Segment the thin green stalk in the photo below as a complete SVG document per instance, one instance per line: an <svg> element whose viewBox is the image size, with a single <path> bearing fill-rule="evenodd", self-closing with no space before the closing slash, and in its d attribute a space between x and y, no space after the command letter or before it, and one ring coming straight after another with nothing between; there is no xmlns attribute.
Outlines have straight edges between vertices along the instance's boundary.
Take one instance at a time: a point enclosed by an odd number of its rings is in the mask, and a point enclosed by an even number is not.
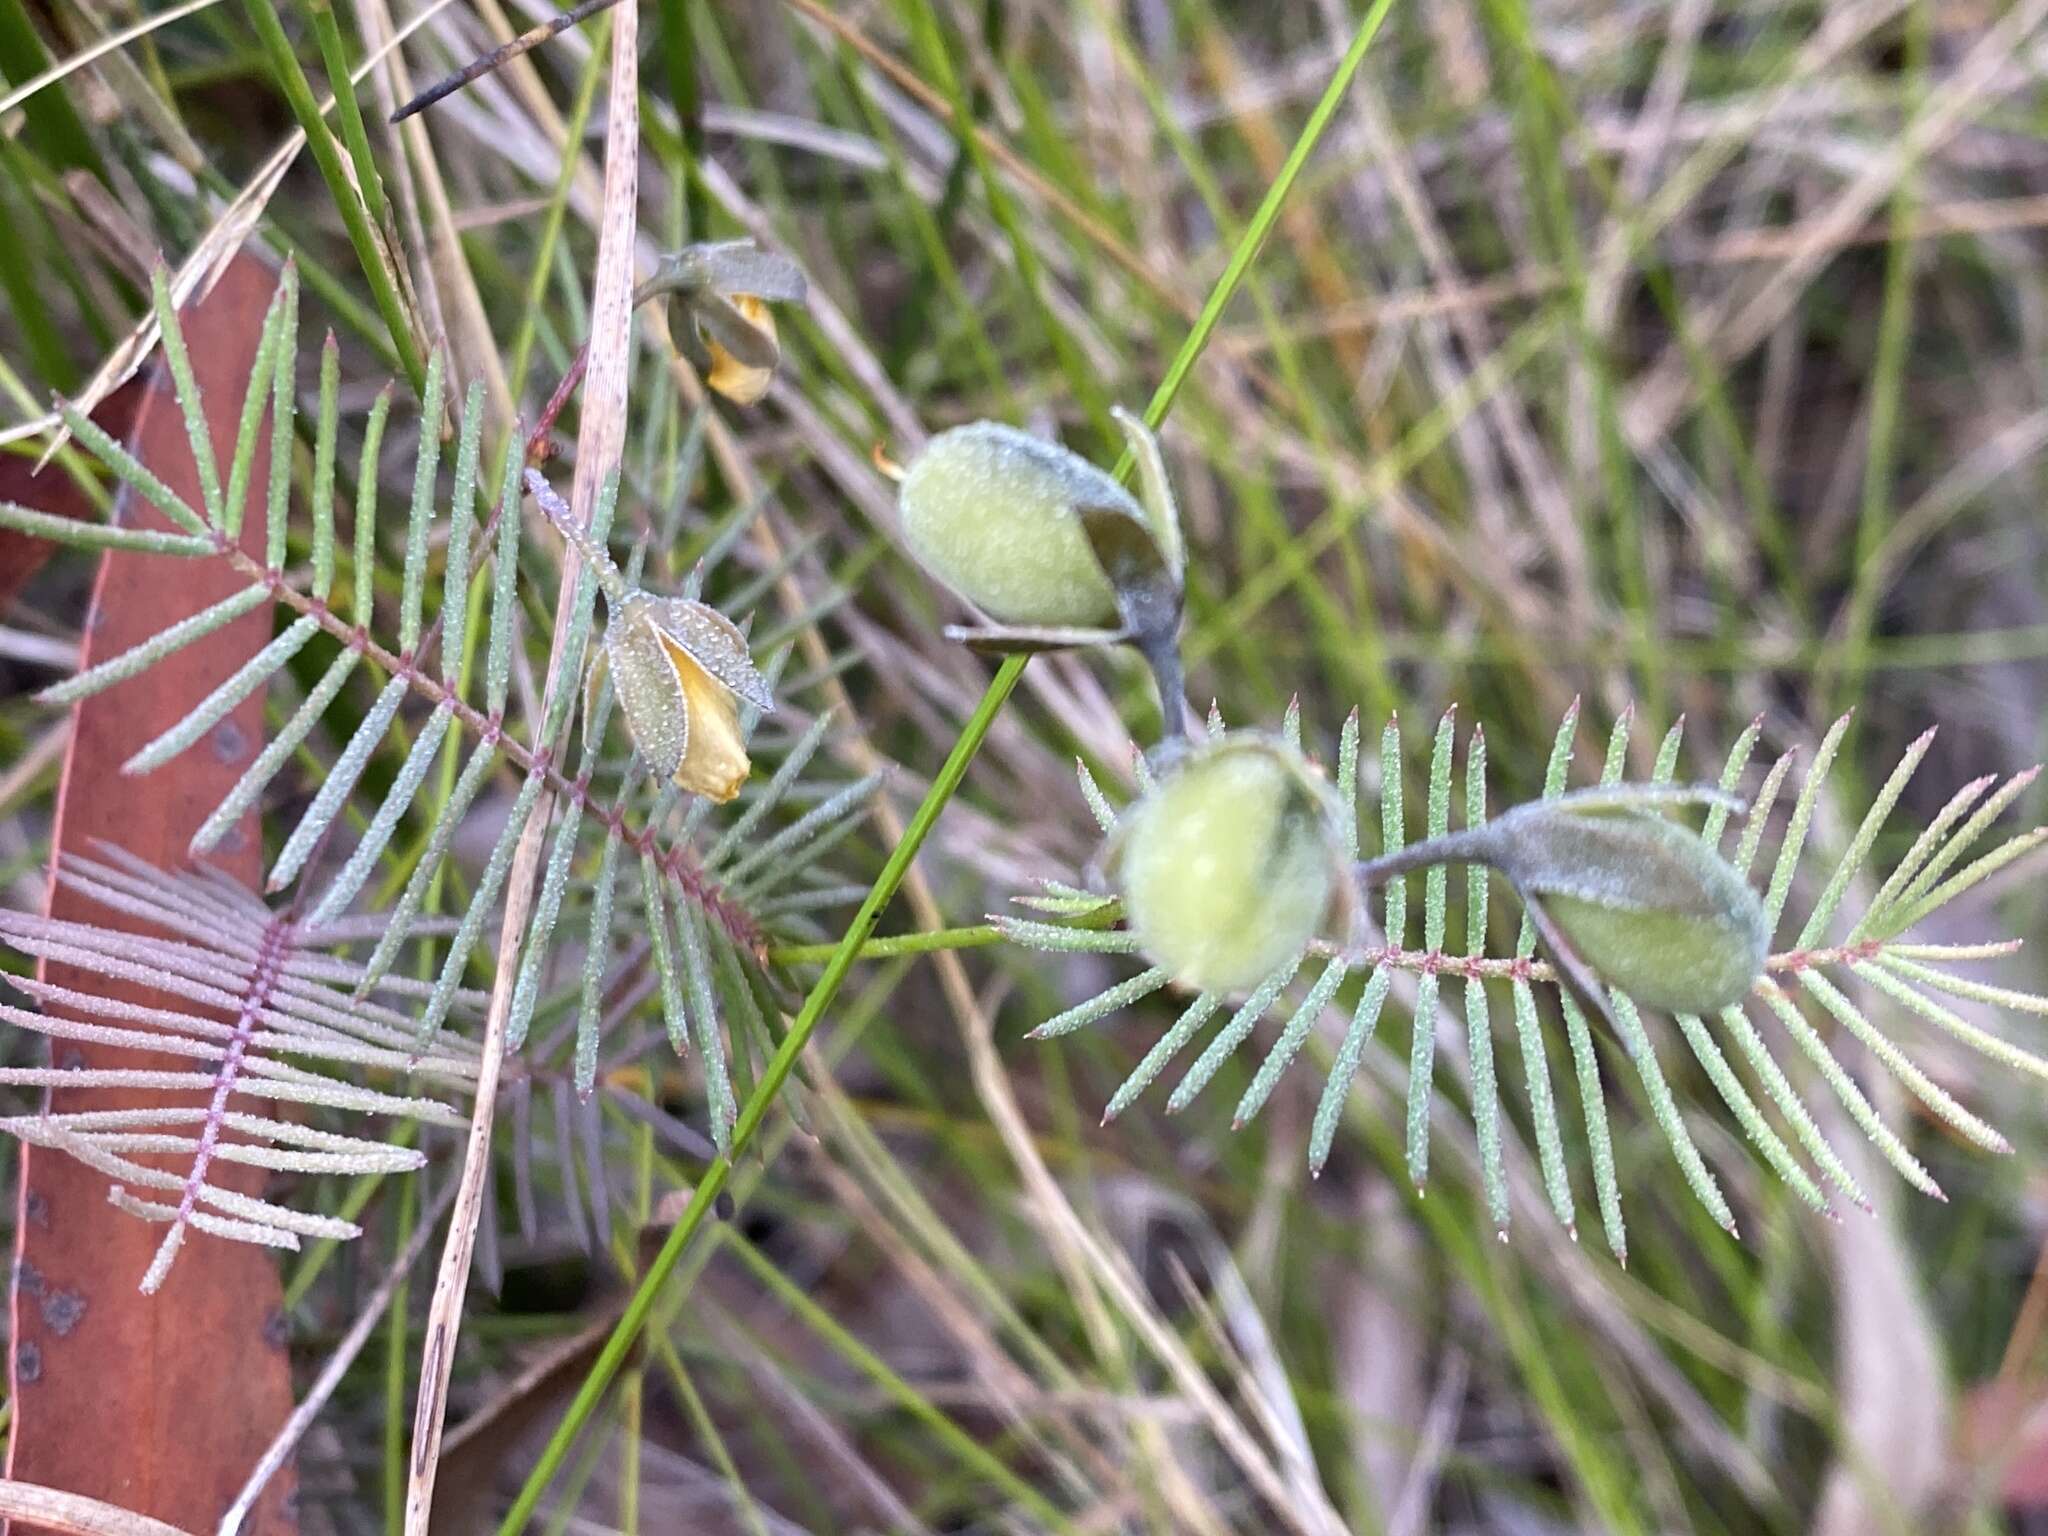
<svg viewBox="0 0 2048 1536"><path fill-rule="evenodd" d="M389 207L365 127L340 33L329 0L308 0L315 33L342 124L343 136L372 225L384 230L390 227Z"/></svg>
<svg viewBox="0 0 2048 1536"><path fill-rule="evenodd" d="M697 44L693 7L697 0L658 0L661 51L670 93L680 126L686 171L703 160L705 149ZM709 203L705 191L696 178L685 173L685 241L706 240L709 228Z"/></svg>
<svg viewBox="0 0 2048 1536"><path fill-rule="evenodd" d="M1072 1523L1039 1492L867 1348L738 1232L728 1228L726 1248L744 1263L762 1285L843 1359L868 1378L895 1403L913 1417L962 1462L1002 1490L1048 1528L1072 1532Z"/></svg>
<svg viewBox="0 0 2048 1536"><path fill-rule="evenodd" d="M1853 558L1850 595L1846 608L1842 675L1832 682L1830 708L1848 708L1861 697L1879 592L1874 581L1883 569L1876 560L1892 521L1891 496L1913 308L1913 279L1918 251L1910 233L1915 210L1915 179L1909 168L1898 180L1890 205L1890 234L1869 399L1865 466ZM1930 7L1922 2L1908 9L1905 34L1906 112L1909 119L1918 114L1925 85ZM1857 762L1854 752L1845 755L1845 762Z"/></svg>
<svg viewBox="0 0 2048 1536"><path fill-rule="evenodd" d="M1044 295L1045 276L1042 264L1007 187L1003 184L976 128L974 111L948 56L933 7L920 2L909 5L910 23L920 59L952 106L954 131L983 184L992 215L1008 241L1016 266L1016 273L1067 380L1103 443L1114 443L1120 439L1109 414L1110 402L1094 369L1088 362L1072 334L1050 307Z"/></svg>
<svg viewBox="0 0 2048 1536"><path fill-rule="evenodd" d="M651 1264L499 1527L502 1536L521 1531L629 1354L667 1280L729 1183L736 1163L760 1131L798 1059L841 987L1024 670L1028 658L1013 655L1002 662L944 764L739 1114L728 1151L709 1163L688 1205ZM1340 106L1393 2L1375 0L1350 46L1148 404L1143 419L1154 430L1161 424L1275 223L1288 194ZM1127 474L1133 463L1128 451L1118 463L1118 475Z"/></svg>
<svg viewBox="0 0 2048 1536"><path fill-rule="evenodd" d="M1001 942L1003 935L994 925L985 924L958 928L924 931L869 940L860 947L859 960L927 953L942 950L984 947ZM767 957L771 964L783 966L822 962L830 959L840 947L839 942L771 947Z"/></svg>
<svg viewBox="0 0 2048 1536"><path fill-rule="evenodd" d="M499 1529L506 1536L521 1530L536 1508L543 1491L629 1354L666 1280L730 1180L735 1163L758 1134L805 1044L836 996L864 944L893 896L1023 671L1026 658L1014 655L1004 661L893 853L734 1123L730 1152L715 1158L697 1184L692 1200L652 1263Z"/></svg>
<svg viewBox="0 0 2048 1536"><path fill-rule="evenodd" d="M1328 584L1306 567L1294 584L1309 619L1323 634L1326 650L1368 696L1366 702L1372 713L1391 714L1396 704L1383 660L1378 615L1372 602L1346 606L1330 592ZM1171 147L1221 236L1234 239L1239 232L1235 214L1195 140L1183 127L1119 18L1098 0L1088 0L1098 23L1122 59L1125 75L1144 102L1158 132ZM1299 418L1323 473L1324 500L1333 504L1343 499L1334 466L1340 456L1326 402L1311 386L1301 348L1281 321L1277 304L1256 277L1247 286L1288 398L1299 403ZM1218 462L1237 484L1238 506L1256 513L1258 526L1247 518L1245 532L1265 531L1276 550L1285 551L1293 537L1264 464L1232 464L1233 454L1222 454ZM1249 673L1256 675L1258 647L1247 630L1231 637L1244 651ZM1357 556L1358 545L1346 543L1346 554ZM1360 591L1369 586L1361 568Z"/></svg>
<svg viewBox="0 0 2048 1536"><path fill-rule="evenodd" d="M545 213L511 351L508 381L515 403L524 392L538 315L541 311L565 219L569 195L581 159L580 146L591 114L597 86L604 74L604 62L608 56L609 17L594 21L590 52L565 129L563 163Z"/></svg>
<svg viewBox="0 0 2048 1536"><path fill-rule="evenodd" d="M244 0L244 5L276 79L305 134L306 141L344 223L402 367L417 396L424 391L425 367L401 305L397 283L369 221L362 198L349 180L334 137L323 116L271 0ZM348 77L344 71L336 96L344 95Z"/></svg>
<svg viewBox="0 0 2048 1536"><path fill-rule="evenodd" d="M407 1387L409 1358L408 1327L410 1277L401 1279L393 1294L386 1324L387 1340L384 1392L383 1481L385 1530L395 1536L404 1529L406 1478ZM415 1177L402 1180L394 1247L403 1252L418 1218L419 1180Z"/></svg>

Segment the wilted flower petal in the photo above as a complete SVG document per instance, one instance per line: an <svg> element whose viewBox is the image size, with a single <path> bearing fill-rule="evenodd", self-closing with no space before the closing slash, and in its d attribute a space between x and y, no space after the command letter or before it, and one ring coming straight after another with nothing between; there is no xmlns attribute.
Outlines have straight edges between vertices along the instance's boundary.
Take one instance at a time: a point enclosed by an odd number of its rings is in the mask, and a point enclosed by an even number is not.
<svg viewBox="0 0 2048 1536"><path fill-rule="evenodd" d="M733 799L751 771L739 714L742 702L764 713L774 705L767 681L753 664L744 633L720 612L696 600L659 597L629 586L607 554L568 519L567 510L536 471L528 470L527 482L539 503L594 569L608 612L602 652L584 681L585 732L593 728L600 685L608 670L637 751L659 777L721 803Z"/></svg>
<svg viewBox="0 0 2048 1536"><path fill-rule="evenodd" d="M705 379L708 386L738 405L752 405L765 396L780 356L775 322L766 302L753 294L735 294L725 306L743 326L734 325L722 314L718 325L709 324L709 311L699 311L699 334L711 361ZM739 343L736 351L733 345L742 334L750 337L751 343ZM765 350L765 361L750 363L744 357L760 357Z"/></svg>
<svg viewBox="0 0 2048 1536"><path fill-rule="evenodd" d="M738 713L743 701L765 710L773 705L766 681L753 666L740 630L722 615L704 604L682 599L657 599L642 594L628 606L628 621L653 636L677 689L686 741L675 765L666 772L680 787L722 803L734 798L752 770Z"/></svg>
<svg viewBox="0 0 2048 1536"><path fill-rule="evenodd" d="M648 620L724 688L763 712L774 708L769 684L753 664L744 633L726 615L703 603L681 598L665 599L642 594Z"/></svg>
<svg viewBox="0 0 2048 1536"><path fill-rule="evenodd" d="M801 267L787 256L761 249L750 237L726 241L697 243L663 259L653 280L688 295L706 292L726 294L750 293L772 301L802 303L807 296L807 283Z"/></svg>
<svg viewBox="0 0 2048 1536"><path fill-rule="evenodd" d="M780 357L779 339L769 302L803 302L808 288L801 269L786 256L761 250L750 240L697 244L662 259L652 277L638 289L635 303L666 295L679 310L676 340L704 373L707 385L737 404L753 404L765 394Z"/></svg>
<svg viewBox="0 0 2048 1536"><path fill-rule="evenodd" d="M679 787L721 803L734 799L752 770L740 724L737 698L700 667L685 650L663 635L662 642L681 690L688 727L687 746L673 777Z"/></svg>

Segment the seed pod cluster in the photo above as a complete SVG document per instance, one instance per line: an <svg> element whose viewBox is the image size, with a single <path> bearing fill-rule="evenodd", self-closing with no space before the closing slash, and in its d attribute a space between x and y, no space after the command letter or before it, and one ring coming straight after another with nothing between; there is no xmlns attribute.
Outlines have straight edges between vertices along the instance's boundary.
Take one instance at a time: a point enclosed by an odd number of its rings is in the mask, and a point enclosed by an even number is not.
<svg viewBox="0 0 2048 1536"><path fill-rule="evenodd" d="M1113 860L1129 923L1147 956L1188 988L1232 993L1250 988L1299 955L1318 933L1341 871L1333 798L1323 782L1293 748L1275 739L1245 732L1193 749L1165 772L1120 826Z"/></svg>
<svg viewBox="0 0 2048 1536"><path fill-rule="evenodd" d="M1127 642L1139 648L1154 667L1169 730L1182 706L1178 642L1186 560L1174 503L1151 432L1120 413L1139 472L1140 497L1068 449L995 422L978 422L937 435L900 479L904 541L926 570L987 616L987 625L948 632L997 651ZM1768 934L1761 903L1744 879L1698 836L1661 814L1665 804L1714 797L1715 791L1605 788L1520 807L1483 826L1416 845L1358 870L1364 884L1439 862L1480 862L1499 869L1517 889L1561 970L1598 1004L1607 985L1663 1011L1710 1014L1741 999L1762 970ZM1144 951L1185 985L1224 992L1253 986L1310 942L1330 902L1334 857L1325 790L1290 746L1242 734L1186 752L1131 812L1115 850L1127 915Z"/></svg>

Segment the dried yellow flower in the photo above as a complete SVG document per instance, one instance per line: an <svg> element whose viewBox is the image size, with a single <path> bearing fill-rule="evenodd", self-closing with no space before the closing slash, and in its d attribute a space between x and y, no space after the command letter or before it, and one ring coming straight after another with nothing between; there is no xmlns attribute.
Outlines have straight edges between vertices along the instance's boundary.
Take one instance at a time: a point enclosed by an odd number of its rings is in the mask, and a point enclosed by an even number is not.
<svg viewBox="0 0 2048 1536"><path fill-rule="evenodd" d="M736 797L751 770L740 713L743 704L765 712L774 706L770 689L751 659L744 633L721 613L700 601L655 595L630 586L608 556L570 523L568 509L535 470L527 471L527 483L541 506L591 565L606 599L607 619L601 650L585 679L584 714L586 732L592 727L600 685L608 674L636 751L658 776L721 804Z"/></svg>
<svg viewBox="0 0 2048 1536"><path fill-rule="evenodd" d="M801 270L785 256L759 250L751 240L697 244L662 259L654 274L636 293L635 304L657 296L671 299L677 312L674 334L683 351L703 373L707 386L739 405L752 405L764 396L780 359L779 337L769 302L802 302L808 289Z"/></svg>
<svg viewBox="0 0 2048 1536"><path fill-rule="evenodd" d="M774 355L779 355L777 331L772 312L764 299L752 294L736 294L730 299L734 309L772 356L764 365L750 365L742 361L714 335L708 334L700 323L699 336L711 359L711 365L706 375L706 385L737 404L752 405L764 396L774 373Z"/></svg>
<svg viewBox="0 0 2048 1536"><path fill-rule="evenodd" d="M773 707L767 684L753 665L742 633L724 616L703 603L633 591L615 601L607 594L609 613L602 653L636 748L658 776L673 780L679 787L721 803L734 799L752 769L739 716L742 703L764 710ZM601 673L594 667L587 688L586 721L593 717L588 704Z"/></svg>

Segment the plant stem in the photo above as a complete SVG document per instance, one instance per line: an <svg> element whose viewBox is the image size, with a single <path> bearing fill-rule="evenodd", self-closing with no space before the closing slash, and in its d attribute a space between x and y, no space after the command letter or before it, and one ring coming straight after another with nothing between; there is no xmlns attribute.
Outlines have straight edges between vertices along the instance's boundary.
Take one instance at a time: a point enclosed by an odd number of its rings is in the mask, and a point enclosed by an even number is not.
<svg viewBox="0 0 2048 1536"><path fill-rule="evenodd" d="M336 142L320 110L271 0L245 0L245 7L280 86L297 120L338 210L404 370L417 396L423 390L425 369L399 296L398 288L361 197L346 174ZM354 88L346 74L334 83L337 96Z"/></svg>
<svg viewBox="0 0 2048 1536"><path fill-rule="evenodd" d="M314 20L315 33L342 125L344 143L349 153L371 224L379 230L389 229L390 212L382 181L368 138L339 30L332 12L331 0L313 0L308 8Z"/></svg>
<svg viewBox="0 0 2048 1536"><path fill-rule="evenodd" d="M993 925L983 925L916 932L868 940L860 948L857 959L878 959L948 950L981 947L1001 942L1001 932ZM837 953L843 940L830 943L782 946L768 950L767 959L772 965L785 966L827 961Z"/></svg>
<svg viewBox="0 0 2048 1536"><path fill-rule="evenodd" d="M632 1348L665 1280L702 1224L732 1174L734 1163L759 1131L810 1036L858 958L862 946L889 903L1023 671L1026 658L1014 655L1003 662L926 796L734 1123L730 1152L714 1159L697 1185L691 1201L651 1265L499 1529L507 1536L521 1529L532 1514L546 1486Z"/></svg>
<svg viewBox="0 0 2048 1536"><path fill-rule="evenodd" d="M831 1004L997 716L1022 674L1028 658L1013 655L1002 663L890 857L738 1116L729 1151L712 1160L685 1210L653 1261L499 1528L502 1536L520 1531L630 1352L662 1287L729 1182L736 1159L750 1146L810 1037ZM1342 102L1393 2L1375 0L1342 60L1146 408L1144 423L1155 430L1165 417L1275 223L1287 195ZM1128 449L1117 463L1116 475L1127 475L1135 462Z"/></svg>

